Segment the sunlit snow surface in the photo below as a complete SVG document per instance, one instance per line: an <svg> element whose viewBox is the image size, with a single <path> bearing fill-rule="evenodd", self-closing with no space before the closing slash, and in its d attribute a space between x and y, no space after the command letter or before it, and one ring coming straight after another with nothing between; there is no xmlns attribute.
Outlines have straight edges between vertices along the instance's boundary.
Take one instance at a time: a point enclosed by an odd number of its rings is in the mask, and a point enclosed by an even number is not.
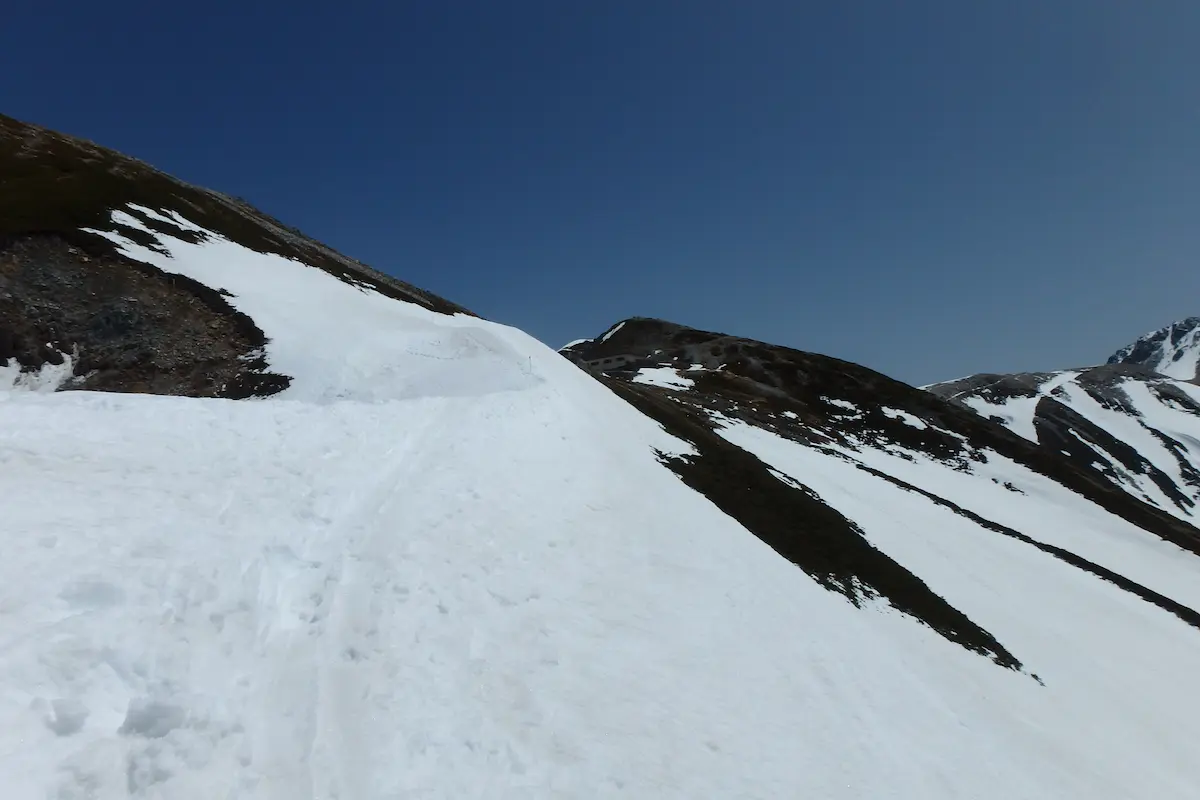
<svg viewBox="0 0 1200 800"><path fill-rule="evenodd" d="M1179 344L1164 353L1158 364L1151 366L1158 372L1180 380L1194 380L1200 373L1200 329L1196 329L1189 332Z"/></svg>
<svg viewBox="0 0 1200 800"><path fill-rule="evenodd" d="M0 364L0 392L8 390L19 390L37 392L54 392L71 378L73 373L73 360L70 355L62 354L63 362L57 365L49 363L43 364L37 371L24 371L16 359L10 359Z"/></svg>
<svg viewBox="0 0 1200 800"><path fill-rule="evenodd" d="M1200 665L1200 634L1172 616L1022 544L997 536L831 457L750 429L726 432L860 522L869 538L992 632L1046 682L1000 668L882 605L859 609L817 585L661 467L654 452L691 452L562 357L514 329L385 299L295 262L251 252L211 235L197 246L161 237L172 259L123 241L129 254L223 290L267 332L270 368L296 378L277 398L244 402L86 393L0 392L0 515L8 534L0 584L0 794L5 798L257 798L263 800L391 798L1108 798L1196 796L1200 698L1190 687ZM1186 603L1200 604L1200 579L1190 559L1043 480L996 461L995 472L1027 491L1027 503L998 485L933 464L913 464L911 481L939 481L940 491L1011 514L1027 533L1072 546Z"/></svg>
<svg viewBox="0 0 1200 800"><path fill-rule="evenodd" d="M962 472L915 451L839 448L844 458L835 458L757 427L724 420L721 435L758 456L770 466L805 483L825 501L858 523L871 543L912 570L952 604L995 635L1047 683L1041 698L1013 696L1010 718L1002 714L986 724L991 730L1016 734L1024 746L1034 742L1063 758L1059 765L1077 783L1062 796L1158 796L1158 792L1196 794L1183 776L1200 772L1186 754L1188 747L1167 730L1178 723L1196 732L1200 696L1185 687L1200 655L1200 632L1138 598L1020 542L989 531L917 494L876 478L856 465L869 466L1048 544L1062 547L1154 589L1192 608L1200 608L1200 560L1106 512L1051 481L989 451L986 464L972 464L972 472ZM1133 742L1150 745L1156 765L1138 777L1128 770L1123 753ZM980 788L968 796L1002 796L997 787ZM1052 796L1043 785L1033 796Z"/></svg>
<svg viewBox="0 0 1200 800"><path fill-rule="evenodd" d="M1038 438L1033 422L1037 405L1041 398L1047 396L1060 397L1063 386L1078 376L1078 371L1063 371L1040 385L1035 395L1031 397L1009 397L1000 402L989 401L981 397L960 397L963 403L984 417L995 418L1015 433L1033 442L1037 442Z"/></svg>
<svg viewBox="0 0 1200 800"><path fill-rule="evenodd" d="M673 389L688 389L694 385L693 379L681 375L679 370L669 367L647 367L640 369L632 379L633 383L640 383Z"/></svg>
<svg viewBox="0 0 1200 800"><path fill-rule="evenodd" d="M929 425L923 420L910 413L900 409L895 409L883 406L882 411L887 417L899 420L905 424L920 430L928 429Z"/></svg>

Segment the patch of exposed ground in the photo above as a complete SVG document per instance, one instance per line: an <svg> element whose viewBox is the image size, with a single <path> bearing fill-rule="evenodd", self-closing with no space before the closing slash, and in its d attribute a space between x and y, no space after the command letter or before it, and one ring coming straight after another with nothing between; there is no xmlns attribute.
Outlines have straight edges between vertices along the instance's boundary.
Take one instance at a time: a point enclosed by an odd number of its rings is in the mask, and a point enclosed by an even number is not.
<svg viewBox="0 0 1200 800"><path fill-rule="evenodd" d="M105 238L83 232L79 229L115 230L110 212L135 204L157 210L174 210L192 222L258 252L275 253L317 267L345 281L369 287L385 295L444 313L471 313L456 304L373 269L339 253L236 198L184 183L142 162L90 142L0 115L0 236L54 232L92 255L115 255L115 246ZM145 245L146 234L122 228L119 232Z"/></svg>
<svg viewBox="0 0 1200 800"><path fill-rule="evenodd" d="M262 355L265 336L252 319L234 309L217 289L127 258L108 239L83 229L113 231L150 249L162 249L154 234L112 221L112 211L124 210L151 230L193 243L203 236L131 208L131 204L159 211L173 211L205 229L258 252L278 254L321 269L346 282L442 313L470 313L461 307L347 258L235 198L186 184L141 162L89 142L0 115L0 366L14 358L26 371L61 362L65 354L72 354L74 378L64 388L239 398L272 394L288 387L289 377L271 373Z"/></svg>
<svg viewBox="0 0 1200 800"><path fill-rule="evenodd" d="M249 317L233 309L219 292L187 278L105 253L90 255L55 234L0 237L0 362L15 359L25 370L62 362L64 353L73 354L74 378L65 388L196 396L239 398L272 394L288 386L289 378L268 372L261 351L267 338Z"/></svg>

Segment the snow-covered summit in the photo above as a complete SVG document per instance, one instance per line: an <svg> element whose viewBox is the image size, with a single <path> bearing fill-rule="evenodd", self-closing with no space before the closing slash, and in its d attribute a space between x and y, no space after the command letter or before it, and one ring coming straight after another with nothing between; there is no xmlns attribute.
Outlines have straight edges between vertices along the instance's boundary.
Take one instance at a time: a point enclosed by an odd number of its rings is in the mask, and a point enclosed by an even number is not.
<svg viewBox="0 0 1200 800"><path fill-rule="evenodd" d="M1196 382L1200 379L1200 317L1190 317L1144 335L1129 345L1119 350L1108 359L1109 364L1125 363L1145 366L1167 376L1180 380Z"/></svg>

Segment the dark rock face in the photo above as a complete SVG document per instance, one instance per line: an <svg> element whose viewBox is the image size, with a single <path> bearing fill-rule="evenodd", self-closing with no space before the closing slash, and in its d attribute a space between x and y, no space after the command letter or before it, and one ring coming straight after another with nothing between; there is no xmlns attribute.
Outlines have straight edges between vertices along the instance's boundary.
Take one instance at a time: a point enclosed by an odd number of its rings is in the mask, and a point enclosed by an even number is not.
<svg viewBox="0 0 1200 800"><path fill-rule="evenodd" d="M603 336L566 347L560 352L675 435L691 443L699 455L662 459L678 476L826 588L859 603L866 598L880 598L926 624L945 638L1013 670L1021 668L1018 658L986 631L946 602L906 568L869 544L855 523L827 505L807 487L793 480L784 481L774 469L717 434L718 420L738 420L839 458L843 449L898 445L965 472L994 452L1048 478L1147 531L1200 556L1200 530L1136 499L1087 466L1047 445L1032 443L949 398L963 392L989 392L996 396L1034 397L1049 375L979 376L931 391L917 389L860 366L837 359L724 334L695 330L661 320L634 318L609 329ZM916 492L998 534L1014 538L1157 605L1200 628L1200 615L1115 573L976 514L894 477L859 463L858 467L906 491ZM1085 383L1108 403L1121 404L1120 379L1148 372L1143 368L1125 365L1099 370ZM1049 434L1069 425L1100 440L1108 434L1089 430L1052 399L1041 419ZM676 369L692 383L688 389L649 385L637 379L641 370L658 367ZM1106 441L1126 461L1140 466L1144 460L1130 448Z"/></svg>
<svg viewBox="0 0 1200 800"><path fill-rule="evenodd" d="M0 359L15 358L23 368L36 369L47 363L62 363L64 353L74 355L74 378L66 388L236 398L270 394L287 387L289 378L268 372L260 351L267 339L249 317L234 310L218 292L188 279L107 255L89 256L54 234L0 238Z"/></svg>
<svg viewBox="0 0 1200 800"><path fill-rule="evenodd" d="M151 249L163 249L154 234L112 221L112 211L124 210L152 231L193 243L204 235L132 209L129 204L180 214L192 222L255 251L281 255L321 269L346 282L443 313L469 313L465 309L341 255L237 199L186 184L137 161L91 143L0 116L0 362L15 358L25 370L60 362L70 354L75 379L62 387L237 398L271 394L288 387L289 377L271 373L261 351L267 339L252 319L236 311L218 289L124 257L108 239L82 229L112 231Z"/></svg>

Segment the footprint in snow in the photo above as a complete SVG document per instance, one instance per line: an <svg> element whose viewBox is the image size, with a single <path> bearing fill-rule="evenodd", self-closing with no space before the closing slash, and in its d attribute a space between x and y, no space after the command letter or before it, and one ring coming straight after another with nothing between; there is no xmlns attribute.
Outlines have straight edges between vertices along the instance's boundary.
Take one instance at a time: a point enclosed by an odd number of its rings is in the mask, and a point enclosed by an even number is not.
<svg viewBox="0 0 1200 800"><path fill-rule="evenodd" d="M71 698L59 698L49 702L39 699L33 702L34 709L41 711L45 726L59 737L68 737L80 731L83 727L89 715L89 710L81 701Z"/></svg>

